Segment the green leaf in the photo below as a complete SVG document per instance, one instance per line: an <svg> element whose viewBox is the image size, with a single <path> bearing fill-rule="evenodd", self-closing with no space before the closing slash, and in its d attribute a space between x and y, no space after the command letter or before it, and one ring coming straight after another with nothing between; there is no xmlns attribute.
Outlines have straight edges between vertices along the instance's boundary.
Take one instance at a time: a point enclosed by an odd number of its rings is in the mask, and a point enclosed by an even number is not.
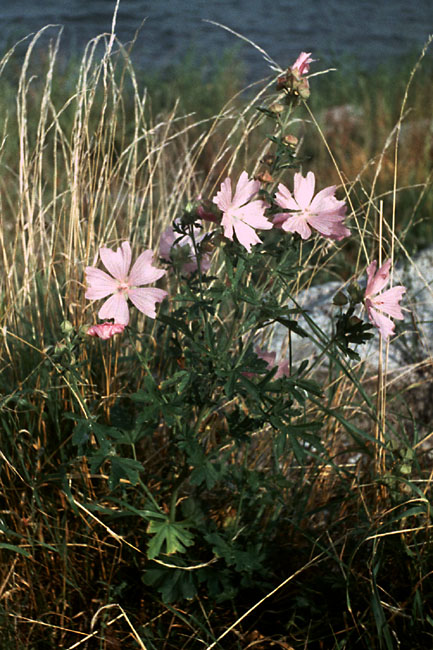
<svg viewBox="0 0 433 650"><path fill-rule="evenodd" d="M147 533L155 535L149 542L147 555L148 559L153 559L163 552L168 555L178 552L184 552L186 547L191 546L194 542L194 535L188 530L190 524L183 522L171 522L167 517L164 521L151 521L148 526Z"/></svg>
<svg viewBox="0 0 433 650"><path fill-rule="evenodd" d="M136 485L139 479L139 474L143 469L143 465L138 461L133 459L114 456L110 458L111 464L111 468L109 480L109 486L111 490L118 485L121 479L125 479L129 480L131 484Z"/></svg>
<svg viewBox="0 0 433 650"><path fill-rule="evenodd" d="M0 549L2 549L9 550L13 552L18 553L28 558L30 557L30 555L28 551L20 547L11 544L5 543L0 543Z"/></svg>

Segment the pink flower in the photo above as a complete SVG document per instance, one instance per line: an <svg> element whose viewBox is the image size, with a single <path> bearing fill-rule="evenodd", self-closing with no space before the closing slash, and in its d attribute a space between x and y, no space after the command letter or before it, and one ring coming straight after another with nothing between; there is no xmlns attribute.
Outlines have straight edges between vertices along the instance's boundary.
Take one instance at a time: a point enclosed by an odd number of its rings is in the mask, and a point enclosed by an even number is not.
<svg viewBox="0 0 433 650"><path fill-rule="evenodd" d="M330 186L322 190L313 198L315 186L315 174L310 171L305 178L299 173L294 174L294 196L283 184L279 183L276 198L276 204L290 212L274 214L273 223L287 232L296 232L305 240L312 234L311 227L326 237L339 240L350 235L350 230L343 225L346 209L345 202L337 200L334 195L336 190L336 186Z"/></svg>
<svg viewBox="0 0 433 650"><path fill-rule="evenodd" d="M292 72L297 71L299 76L309 72L310 65L308 65L314 61L311 57L311 53L301 52L296 60L290 68Z"/></svg>
<svg viewBox="0 0 433 650"><path fill-rule="evenodd" d="M265 361L269 370L273 369L276 365L278 369L275 375L274 374L274 379L278 379L283 376L290 377L290 369L288 360L284 360L276 363L276 352L267 352L263 350L259 347L255 347L255 352L257 356Z"/></svg>
<svg viewBox="0 0 433 650"><path fill-rule="evenodd" d="M383 312L394 318L401 320L404 318L399 302L406 291L405 287L401 285L395 286L380 294L379 293L386 285L389 280L391 260L387 260L376 273L377 263L375 260L367 267L367 285L365 293L365 304L370 322L378 328L384 339L386 339L394 333L394 323L380 312Z"/></svg>
<svg viewBox="0 0 433 650"><path fill-rule="evenodd" d="M168 227L161 235L159 253L160 257L167 261L173 261L173 257L184 261L181 268L184 273L193 273L198 267L192 239L188 236L182 236L175 232L172 227ZM208 253L201 256L201 270L205 272L209 270L211 262L211 257ZM194 237L197 245L202 240L204 236L198 228L194 228ZM179 255L175 254L179 251Z"/></svg>
<svg viewBox="0 0 433 650"><path fill-rule="evenodd" d="M105 340L109 339L116 334L124 332L125 325L120 323L116 323L104 322L104 323L93 325L88 328L87 334L91 336L95 336Z"/></svg>
<svg viewBox="0 0 433 650"><path fill-rule="evenodd" d="M102 262L111 275L95 267L86 267L85 271L88 288L84 297L91 300L101 299L110 296L100 309L98 315L100 319L113 318L116 324L127 325L129 321L128 298L143 313L152 318L156 317L155 304L166 298L167 292L156 288L139 288L143 285L155 282L167 272L152 266L153 253L150 249L143 252L138 258L130 271L131 257L131 250L129 242L123 242L116 252L108 248L100 248L99 252Z"/></svg>
<svg viewBox="0 0 433 650"><path fill-rule="evenodd" d="M265 202L261 200L250 201L257 192L261 186L259 181L248 180L248 172L242 171L233 197L230 177L228 177L222 182L220 190L212 200L223 213L221 224L224 229L224 236L233 241L233 230L239 242L243 246L250 252L251 246L261 242L254 229L256 228L267 230L272 228L272 223L263 215L267 206Z"/></svg>

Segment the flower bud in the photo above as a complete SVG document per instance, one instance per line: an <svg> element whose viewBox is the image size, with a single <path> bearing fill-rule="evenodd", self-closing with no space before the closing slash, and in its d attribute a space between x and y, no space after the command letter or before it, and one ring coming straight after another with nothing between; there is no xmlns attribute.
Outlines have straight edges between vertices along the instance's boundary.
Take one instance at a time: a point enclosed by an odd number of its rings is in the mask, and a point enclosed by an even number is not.
<svg viewBox="0 0 433 650"><path fill-rule="evenodd" d="M72 324L69 320L65 320L61 323L60 328L65 337L71 337L74 333L74 328Z"/></svg>
<svg viewBox="0 0 433 650"><path fill-rule="evenodd" d="M348 301L347 297L343 292L339 291L334 297L333 300L333 304L337 306L342 306L346 305Z"/></svg>
<svg viewBox="0 0 433 650"><path fill-rule="evenodd" d="M362 302L364 297L363 292L363 291L360 286L357 282L352 282L349 286L347 290L349 295L352 302L352 303L357 304Z"/></svg>
<svg viewBox="0 0 433 650"><path fill-rule="evenodd" d="M299 141L297 137L293 135L290 134L285 136L284 137L283 139L286 144L292 147L296 147L297 146Z"/></svg>
<svg viewBox="0 0 433 650"><path fill-rule="evenodd" d="M264 171L255 176L255 179L260 181L263 183L270 183L274 181L274 180L271 174L266 170L264 170Z"/></svg>

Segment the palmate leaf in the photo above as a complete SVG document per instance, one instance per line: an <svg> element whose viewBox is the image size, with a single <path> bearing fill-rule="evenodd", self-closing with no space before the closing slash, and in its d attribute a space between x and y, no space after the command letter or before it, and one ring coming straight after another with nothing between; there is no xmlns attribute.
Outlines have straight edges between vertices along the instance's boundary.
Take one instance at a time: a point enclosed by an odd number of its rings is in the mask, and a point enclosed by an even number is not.
<svg viewBox="0 0 433 650"><path fill-rule="evenodd" d="M183 522L171 522L167 516L163 521L154 520L149 523L147 530L148 534L154 534L154 537L149 542L147 554L148 559L154 559L162 552L168 555L178 552L183 553L186 547L191 546L194 542L194 535L188 530L190 524Z"/></svg>

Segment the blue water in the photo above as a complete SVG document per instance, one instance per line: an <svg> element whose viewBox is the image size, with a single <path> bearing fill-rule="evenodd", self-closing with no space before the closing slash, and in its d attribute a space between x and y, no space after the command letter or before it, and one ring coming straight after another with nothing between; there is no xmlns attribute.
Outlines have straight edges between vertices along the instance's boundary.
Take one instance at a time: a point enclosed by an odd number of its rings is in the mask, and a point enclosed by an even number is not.
<svg viewBox="0 0 433 650"><path fill-rule="evenodd" d="M377 62L416 50L420 51L429 34L433 32L433 0L417 0L411 3L404 0L213 0L121 0L117 20L116 34L123 43L129 42L144 19L134 50L135 62L152 69L178 61L192 45L199 52L217 59L223 50L242 42L223 29L203 21L210 20L220 22L254 41L264 49L283 67L293 62L300 50L311 51L329 64L338 64L340 57L352 57L362 66L374 66ZM0 48L4 49L18 38L47 24L59 24L64 26L62 50L81 54L87 41L100 33L110 30L115 0L19 0L12 4L0 0ZM259 53L249 45L243 44L239 54L247 64L248 74L257 77L268 72L267 65ZM56 32L53 27L50 32L54 38Z"/></svg>

